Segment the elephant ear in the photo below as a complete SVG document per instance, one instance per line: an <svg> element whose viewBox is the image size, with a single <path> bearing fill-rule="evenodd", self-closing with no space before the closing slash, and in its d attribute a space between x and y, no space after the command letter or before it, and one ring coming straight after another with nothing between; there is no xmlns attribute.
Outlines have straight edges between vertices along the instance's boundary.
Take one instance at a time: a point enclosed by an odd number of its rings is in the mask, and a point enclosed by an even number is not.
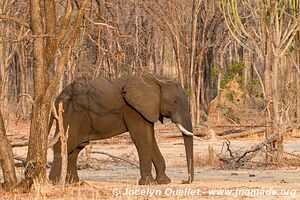
<svg viewBox="0 0 300 200"><path fill-rule="evenodd" d="M126 102L134 108L141 114L149 121L154 123L155 122L159 119L160 103L160 88L158 84L153 80L153 77L149 76L150 75L146 76L142 75L144 76L138 76L128 79L122 89L122 95Z"/></svg>

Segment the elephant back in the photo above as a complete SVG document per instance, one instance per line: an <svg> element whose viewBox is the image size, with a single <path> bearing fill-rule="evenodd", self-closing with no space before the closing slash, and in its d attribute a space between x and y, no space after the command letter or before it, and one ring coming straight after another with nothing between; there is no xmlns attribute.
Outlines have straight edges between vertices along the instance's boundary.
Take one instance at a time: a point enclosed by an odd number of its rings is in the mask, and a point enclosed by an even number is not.
<svg viewBox="0 0 300 200"><path fill-rule="evenodd" d="M120 108L121 110L125 104L121 95L118 88L110 81L104 79L96 80L89 80L86 78L81 78L74 81L64 89L58 97L57 102L62 101L64 106L64 110L73 109L71 110L83 113L87 113L100 116L105 115L108 113L119 112Z"/></svg>

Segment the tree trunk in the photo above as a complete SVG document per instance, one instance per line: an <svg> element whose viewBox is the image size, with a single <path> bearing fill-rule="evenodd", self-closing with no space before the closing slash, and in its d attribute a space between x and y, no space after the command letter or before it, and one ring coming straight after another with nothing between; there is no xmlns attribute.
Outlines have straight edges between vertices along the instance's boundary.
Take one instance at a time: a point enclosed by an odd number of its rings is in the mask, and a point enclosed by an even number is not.
<svg viewBox="0 0 300 200"><path fill-rule="evenodd" d="M247 91L248 79L250 64L251 63L250 60L250 52L249 52L244 48L243 47L244 54L243 52L243 57L242 61L243 60L245 64L244 75L243 89L246 93Z"/></svg>
<svg viewBox="0 0 300 200"><path fill-rule="evenodd" d="M32 118L30 126L29 148L28 151L27 158L27 162L35 162L41 166L43 166L42 169L46 169L44 167L46 163L47 159L47 146L48 128L50 112L51 104L52 100L43 98L38 100L34 103L32 110ZM44 179L45 178L45 174L43 174L42 179Z"/></svg>
<svg viewBox="0 0 300 200"><path fill-rule="evenodd" d="M160 60L160 75L162 76L164 73L165 57L165 54L166 48L164 44L163 44L161 48L163 49L161 49Z"/></svg>
<svg viewBox="0 0 300 200"><path fill-rule="evenodd" d="M9 57L5 51L4 50L6 46L2 36L3 33L1 32L4 30L4 26L1 22L0 24L0 61L1 79L1 88L0 101L3 114L5 116L8 99L9 73L8 63Z"/></svg>
<svg viewBox="0 0 300 200"><path fill-rule="evenodd" d="M34 74L34 102L32 110L32 118L30 126L30 130L29 145L27 156L27 162L37 164L39 169L44 169L44 165L46 164L47 154L46 155L47 145L47 136L48 120L50 112L51 104L45 105L45 101L43 97L45 95L46 89L48 82L48 70L45 65L44 59L45 53L44 48L43 29L42 19L40 9L41 11L40 2L37 0L31 0L30 4L32 34L37 36L33 38L33 54L34 60L33 64ZM41 178L44 179L46 174L44 172ZM49 62L49 59L45 59ZM37 174L41 174L38 171Z"/></svg>
<svg viewBox="0 0 300 200"><path fill-rule="evenodd" d="M28 94L28 76L27 63L26 59L24 42L21 42L18 46L17 52L19 61L20 73L19 86L20 90L18 95L23 94ZM20 117L25 120L28 118L29 112L29 107L26 98L26 96L19 96L18 99L20 107L20 112L21 116Z"/></svg>
<svg viewBox="0 0 300 200"><path fill-rule="evenodd" d="M17 182L17 180L15 171L13 154L11 145L8 139L7 139L5 126L2 114L2 110L0 109L0 156L0 163L2 170L4 181L4 187L5 189L9 189L13 187Z"/></svg>
<svg viewBox="0 0 300 200"><path fill-rule="evenodd" d="M275 148L279 149L276 152L276 156L278 160L279 162L279 160L282 155L284 150L283 147L283 135L281 129L280 131L281 124L280 120L279 107L279 91L278 84L279 58L277 53L276 55L276 46L275 49L275 55L274 57L272 67L273 65L272 76L272 94L273 114L273 129L277 135L277 139L275 141Z"/></svg>
<svg viewBox="0 0 300 200"><path fill-rule="evenodd" d="M296 111L297 117L297 123L300 124L300 32L299 30L296 36L296 42L297 46L296 44L298 50L296 52L296 64L298 68L296 76L296 92L297 90L296 96L297 102L296 107L297 107Z"/></svg>
<svg viewBox="0 0 300 200"><path fill-rule="evenodd" d="M197 62L196 64L197 58L196 60L197 56L194 55L199 52L195 52L196 50L197 44L198 22L199 6L199 2L197 1L193 1L192 18L192 25L191 36L190 59L190 100L192 119L192 123L195 124L197 123L197 114L198 106L197 108L196 89L196 84L195 73Z"/></svg>
<svg viewBox="0 0 300 200"><path fill-rule="evenodd" d="M285 86L284 88L286 92L285 98L286 96L286 103L288 103L292 101L293 97L293 95L291 91L291 87L293 80L293 71L292 73L293 67L292 68L291 58L292 54L290 53L285 56L285 66L284 68L286 72L286 77ZM285 119L286 123L291 123L293 115L297 112L294 112L290 113L288 108L285 115ZM279 92L282 93L282 91Z"/></svg>
<svg viewBox="0 0 300 200"><path fill-rule="evenodd" d="M300 72L298 72L296 76L297 82L296 81L297 87L296 85L297 91L297 97L296 95L297 101L297 106L296 104L297 108L297 123L300 124ZM300 59L298 62L299 64ZM300 58L300 55L298 55L299 56Z"/></svg>
<svg viewBox="0 0 300 200"><path fill-rule="evenodd" d="M271 69L271 59L272 61L271 53L272 49L270 48L272 47L270 39L268 36L267 29L267 12L266 12L264 3L261 1L259 2L260 14L261 29L262 41L262 46L261 46L263 57L264 80L265 95L266 109L266 128L265 139L268 140L268 137L273 134L274 130L273 127L272 118L273 114L272 95L272 90ZM266 154L266 161L268 162L272 161L272 157L269 156L269 154ZM267 151L272 151L274 143L269 148L267 145Z"/></svg>

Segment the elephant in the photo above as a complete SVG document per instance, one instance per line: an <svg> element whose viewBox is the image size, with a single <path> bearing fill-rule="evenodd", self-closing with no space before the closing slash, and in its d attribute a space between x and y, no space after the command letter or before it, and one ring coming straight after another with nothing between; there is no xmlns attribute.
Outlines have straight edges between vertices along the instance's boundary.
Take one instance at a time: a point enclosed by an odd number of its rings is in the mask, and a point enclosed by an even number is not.
<svg viewBox="0 0 300 200"><path fill-rule="evenodd" d="M194 178L193 138L191 118L189 110L188 98L180 83L174 80L159 77L153 73L139 73L125 78L88 80L88 78L80 78L74 81L63 89L56 99L56 107L58 106L58 102L62 102L64 111L62 115L65 131L68 127L69 134L67 144L68 159L67 170L67 182L75 182L79 181L76 163L79 152L91 141L105 139L128 132L137 150L139 158L140 174L139 185L152 184L168 184L172 180L165 174L166 168L165 161L159 149L155 139L154 128L154 123L159 120L163 123L163 118L169 118L179 129L182 133L185 149L188 173L188 179L182 183L191 183ZM49 176L50 181L57 182L60 176L61 166L61 144L59 140L53 147L53 164ZM155 168L156 175L155 180L152 175L152 162ZM55 133L58 134L59 130L57 123ZM55 120L52 115L50 125Z"/></svg>

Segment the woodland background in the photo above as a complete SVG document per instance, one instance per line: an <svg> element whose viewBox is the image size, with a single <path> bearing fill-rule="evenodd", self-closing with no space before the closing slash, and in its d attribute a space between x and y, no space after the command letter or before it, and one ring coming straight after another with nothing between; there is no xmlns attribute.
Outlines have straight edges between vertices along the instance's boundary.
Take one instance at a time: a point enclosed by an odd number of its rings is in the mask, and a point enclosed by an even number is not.
<svg viewBox="0 0 300 200"><path fill-rule="evenodd" d="M239 1L231 0L175 0L74 0L30 0L0 0L0 77L1 91L0 95L1 121L1 149L9 149L9 143L5 135L5 125L14 114L20 120L27 120L31 123L28 160L40 160L42 165L46 162L47 128L52 104L56 95L68 84L78 77L86 76L92 79L103 78L115 78L145 71L149 71L165 77L177 79L185 89L190 101L190 105L194 128L204 124L209 127L208 121L215 121L221 117L227 122L237 125L241 124L260 125L264 126L266 139L271 139L275 141L272 147L283 152L283 134L288 130L299 129L300 123L300 6L298 0L243 0ZM9 188L15 180L12 174L11 181L7 182ZM2 154L2 159L12 154L7 151L8 155Z"/></svg>

